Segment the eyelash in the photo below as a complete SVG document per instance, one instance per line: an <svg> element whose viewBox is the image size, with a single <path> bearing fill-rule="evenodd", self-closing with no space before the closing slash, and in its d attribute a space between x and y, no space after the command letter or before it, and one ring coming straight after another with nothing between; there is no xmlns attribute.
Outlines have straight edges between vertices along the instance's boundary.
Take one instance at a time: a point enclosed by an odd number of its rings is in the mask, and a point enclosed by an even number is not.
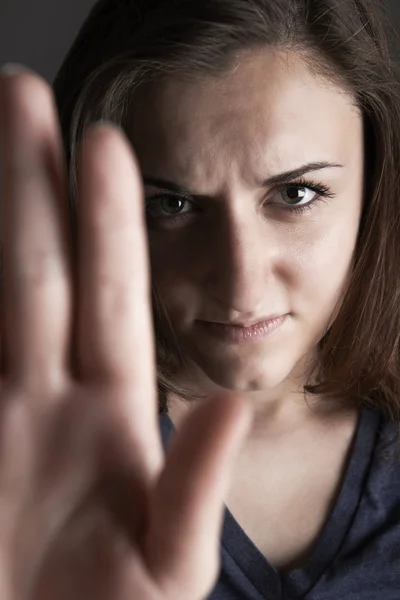
<svg viewBox="0 0 400 600"><path fill-rule="evenodd" d="M323 184L323 183L304 178L300 179L277 187L274 191L281 192L291 187L306 188L311 190L317 194L315 198L306 204L298 206L282 206L283 210L286 210L299 216L311 211L318 203L325 202L327 198L332 198L336 195L330 192L330 188ZM188 197L170 192L163 193L145 198L146 206L146 212L153 203L169 197L175 197L183 202L194 203ZM161 224L167 222L172 223L189 217L193 213L184 213L180 215L161 217L148 217L148 220Z"/></svg>

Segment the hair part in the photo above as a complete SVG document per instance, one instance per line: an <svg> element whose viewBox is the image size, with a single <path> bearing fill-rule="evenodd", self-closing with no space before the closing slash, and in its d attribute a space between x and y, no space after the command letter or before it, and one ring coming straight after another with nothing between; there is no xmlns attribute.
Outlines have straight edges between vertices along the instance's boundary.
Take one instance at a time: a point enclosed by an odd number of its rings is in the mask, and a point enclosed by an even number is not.
<svg viewBox="0 0 400 600"><path fill-rule="evenodd" d="M104 120L113 122L128 133L130 116L143 88L174 78L195 81L205 77L225 78L248 53L274 48L299 55L311 71L347 93L363 116L365 136L365 196L350 284L341 298L335 318L318 344L318 360L303 391L305 395L340 398L345 406L360 407L366 405L384 412L385 417L398 422L398 456L400 460L400 381L399 348L400 318L400 184L399 177L400 151L400 85L399 68L393 52L398 40L387 13L386 3L380 0L210 0L101 0L91 10L53 83L62 129L69 175L72 223L75 224L77 195L77 148L88 127L93 123ZM171 325L167 334L160 327L169 321L161 299L154 288L153 307L157 352L157 367L160 411L167 411L167 395L172 392L190 401L200 397L193 390L183 389L174 383L174 372L185 367L185 358Z"/></svg>

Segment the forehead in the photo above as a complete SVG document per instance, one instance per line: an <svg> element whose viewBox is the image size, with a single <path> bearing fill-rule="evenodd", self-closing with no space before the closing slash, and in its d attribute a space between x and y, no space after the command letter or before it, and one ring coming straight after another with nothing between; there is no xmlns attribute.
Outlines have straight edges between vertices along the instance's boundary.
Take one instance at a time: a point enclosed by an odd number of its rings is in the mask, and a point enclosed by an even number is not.
<svg viewBox="0 0 400 600"><path fill-rule="evenodd" d="M192 182L196 172L204 178L204 169L212 170L220 160L236 162L243 160L264 178L266 166L271 173L297 167L301 163L316 160L346 159L359 143L362 118L343 88L312 73L298 55L272 50L264 50L256 53L247 53L239 57L233 70L224 77L214 78L209 77L193 82L170 80L162 85L148 90L138 99L131 116L130 134L139 160L145 170L152 170L161 164L163 170L173 171L182 183L189 174Z"/></svg>

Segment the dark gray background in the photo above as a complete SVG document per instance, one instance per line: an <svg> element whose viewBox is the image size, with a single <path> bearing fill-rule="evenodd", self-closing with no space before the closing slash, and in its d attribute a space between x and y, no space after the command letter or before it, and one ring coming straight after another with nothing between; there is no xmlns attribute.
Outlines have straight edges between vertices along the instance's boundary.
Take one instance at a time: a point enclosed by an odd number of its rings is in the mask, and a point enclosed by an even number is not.
<svg viewBox="0 0 400 600"><path fill-rule="evenodd" d="M6 62L19 62L35 70L51 83L83 20L96 0L66 0L62 3L58 0L0 0L0 65ZM388 0L396 24L400 33L400 0Z"/></svg>

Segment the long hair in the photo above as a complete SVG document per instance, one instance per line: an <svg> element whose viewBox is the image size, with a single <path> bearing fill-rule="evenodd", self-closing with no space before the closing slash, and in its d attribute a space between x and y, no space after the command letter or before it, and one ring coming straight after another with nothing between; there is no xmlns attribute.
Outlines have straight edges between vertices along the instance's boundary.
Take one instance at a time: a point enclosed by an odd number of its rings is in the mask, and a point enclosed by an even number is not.
<svg viewBox="0 0 400 600"><path fill-rule="evenodd" d="M99 0L84 22L53 83L65 147L70 186L71 214L75 214L77 198L77 147L88 125L101 120L111 121L129 132L129 118L142 85L161 83L174 75L192 82L205 75L218 78L229 73L243 52L271 47L299 53L312 72L328 79L349 92L363 115L365 136L365 195L351 280L343 296L340 309L318 345L317 371L304 387L304 394L339 398L346 406L378 408L389 419L399 422L398 443L400 439L400 372L399 365L400 292L400 76L394 53L398 40L383 0ZM160 322L166 320L162 300L153 288L153 308L157 355L157 368L160 411L167 410L167 394L172 390L189 401L197 397L190 390L179 389L174 381L174 373L186 364L171 326L169 335L161 332Z"/></svg>

